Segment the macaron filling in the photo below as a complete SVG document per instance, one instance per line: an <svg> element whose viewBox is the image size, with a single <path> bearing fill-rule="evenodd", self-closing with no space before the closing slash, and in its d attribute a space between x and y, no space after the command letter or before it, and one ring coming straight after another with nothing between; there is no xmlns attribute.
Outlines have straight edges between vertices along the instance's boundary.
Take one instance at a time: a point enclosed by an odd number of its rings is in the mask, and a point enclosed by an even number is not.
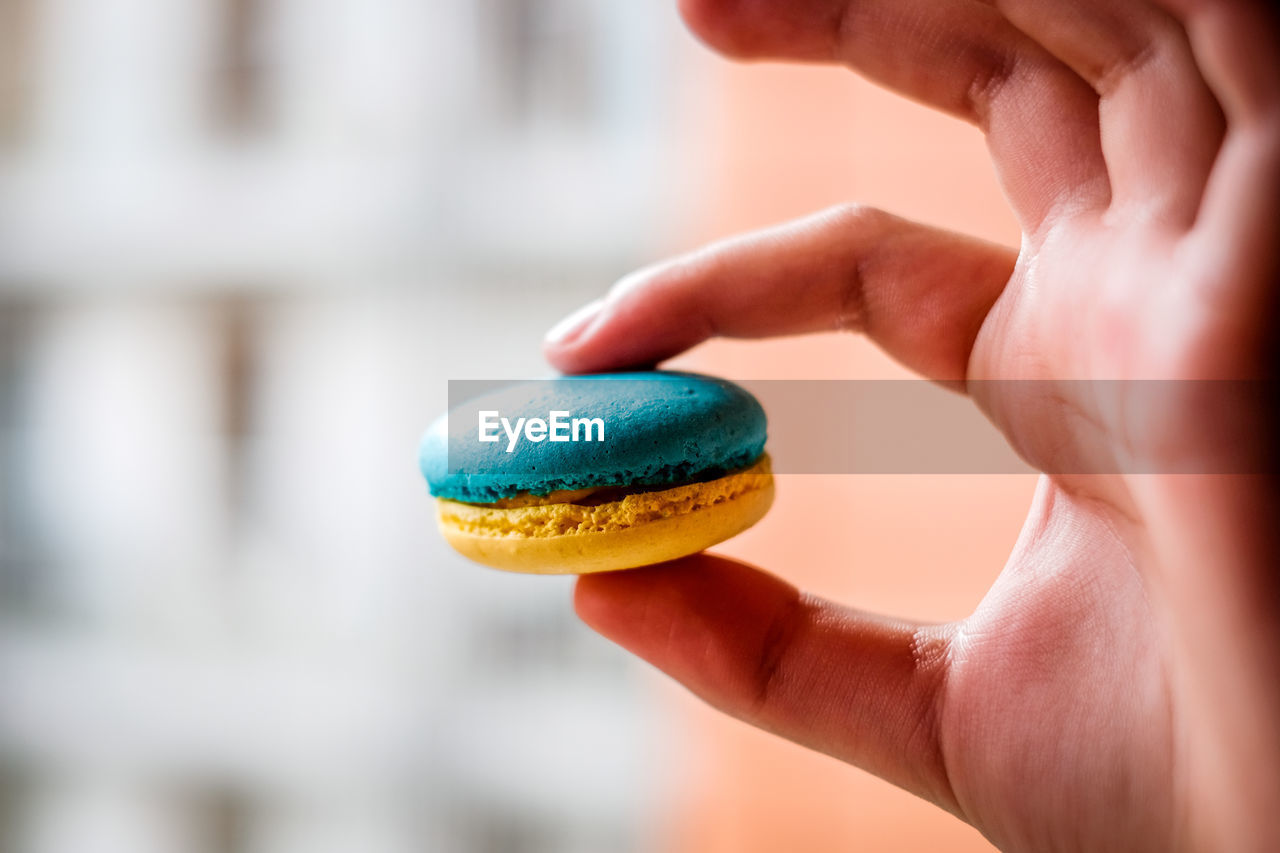
<svg viewBox="0 0 1280 853"><path fill-rule="evenodd" d="M617 488L585 489L540 496L523 496L493 503L475 504L443 499L437 501L440 520L469 535L490 538L541 538L592 534L630 529L653 521L685 515L737 500L772 487L770 458L763 453L752 465L717 478L662 488Z"/></svg>
<svg viewBox="0 0 1280 853"><path fill-rule="evenodd" d="M670 490L677 487L709 482L743 473L763 467L768 472L769 461L766 454L761 454L751 463L730 471L714 469L682 482L658 485L604 486L557 490L544 494L524 492L511 497L487 501L453 500L458 503L501 509L509 509L565 503L587 506L595 506L617 502L629 496Z"/></svg>

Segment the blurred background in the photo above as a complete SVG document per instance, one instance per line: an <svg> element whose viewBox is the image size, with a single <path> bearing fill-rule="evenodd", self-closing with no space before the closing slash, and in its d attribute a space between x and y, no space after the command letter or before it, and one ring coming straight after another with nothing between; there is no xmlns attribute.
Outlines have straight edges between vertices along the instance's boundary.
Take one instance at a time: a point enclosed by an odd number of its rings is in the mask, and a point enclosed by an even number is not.
<svg viewBox="0 0 1280 853"><path fill-rule="evenodd" d="M856 770L727 720L581 626L571 614L569 579L508 576L464 563L442 544L414 461L418 434L444 408L448 379L544 376L538 343L549 324L636 266L716 238L851 199L1011 243L1018 238L975 132L832 69L726 64L694 43L667 0L0 0L0 851L11 853L211 853L675 851L985 850L985 841L949 816ZM766 521L722 548L815 591L870 609L941 621L974 607L1010 550L1033 485L1027 476L786 476ZM905 375L858 339L822 336L761 343L711 342L677 363L738 378L879 378Z"/></svg>

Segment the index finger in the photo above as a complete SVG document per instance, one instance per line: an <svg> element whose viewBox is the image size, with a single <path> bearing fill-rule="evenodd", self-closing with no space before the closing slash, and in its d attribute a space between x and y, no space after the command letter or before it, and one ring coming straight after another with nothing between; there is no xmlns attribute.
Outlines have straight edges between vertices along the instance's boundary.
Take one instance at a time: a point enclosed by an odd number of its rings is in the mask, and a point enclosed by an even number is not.
<svg viewBox="0 0 1280 853"><path fill-rule="evenodd" d="M713 336L759 338L827 330L862 332L893 357L929 378L963 384L975 338L988 312L1010 279L1017 255L1010 249L903 219L872 208L845 205L774 229L741 236L625 278L603 299L570 316L550 333L544 347L550 361L565 372L593 372L656 363Z"/></svg>

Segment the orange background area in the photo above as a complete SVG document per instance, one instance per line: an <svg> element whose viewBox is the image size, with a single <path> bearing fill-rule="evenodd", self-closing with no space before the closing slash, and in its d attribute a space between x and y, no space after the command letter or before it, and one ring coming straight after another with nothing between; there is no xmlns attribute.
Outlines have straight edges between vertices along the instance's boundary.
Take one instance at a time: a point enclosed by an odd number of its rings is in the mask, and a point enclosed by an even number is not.
<svg viewBox="0 0 1280 853"><path fill-rule="evenodd" d="M848 200L866 203L903 215L1015 245L1019 234L976 130L878 89L846 73L828 68L725 64L715 71L718 110L698 136L707 146L685 152L711 189L697 213L689 245L782 221ZM789 476L779 477L777 504L762 524L718 550L769 569L808 590L869 610L935 622L961 618L974 607L1005 562L1035 486L1032 476ZM682 781L667 796L669 849L702 853L852 850L990 850L980 834L944 812L855 769L724 717L656 675L654 681L684 742L672 747L671 761ZM738 378L891 378L906 373L863 340L835 334L760 342L712 341L677 361L679 365Z"/></svg>

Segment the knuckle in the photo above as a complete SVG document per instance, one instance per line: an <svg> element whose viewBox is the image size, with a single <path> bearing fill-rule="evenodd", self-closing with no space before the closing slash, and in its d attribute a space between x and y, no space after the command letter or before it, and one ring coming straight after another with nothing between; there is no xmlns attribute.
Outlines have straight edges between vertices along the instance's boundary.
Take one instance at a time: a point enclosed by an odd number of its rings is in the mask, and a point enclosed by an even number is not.
<svg viewBox="0 0 1280 853"><path fill-rule="evenodd" d="M881 230L891 216L878 208L858 202L845 202L830 209L828 215L856 234L860 235Z"/></svg>

